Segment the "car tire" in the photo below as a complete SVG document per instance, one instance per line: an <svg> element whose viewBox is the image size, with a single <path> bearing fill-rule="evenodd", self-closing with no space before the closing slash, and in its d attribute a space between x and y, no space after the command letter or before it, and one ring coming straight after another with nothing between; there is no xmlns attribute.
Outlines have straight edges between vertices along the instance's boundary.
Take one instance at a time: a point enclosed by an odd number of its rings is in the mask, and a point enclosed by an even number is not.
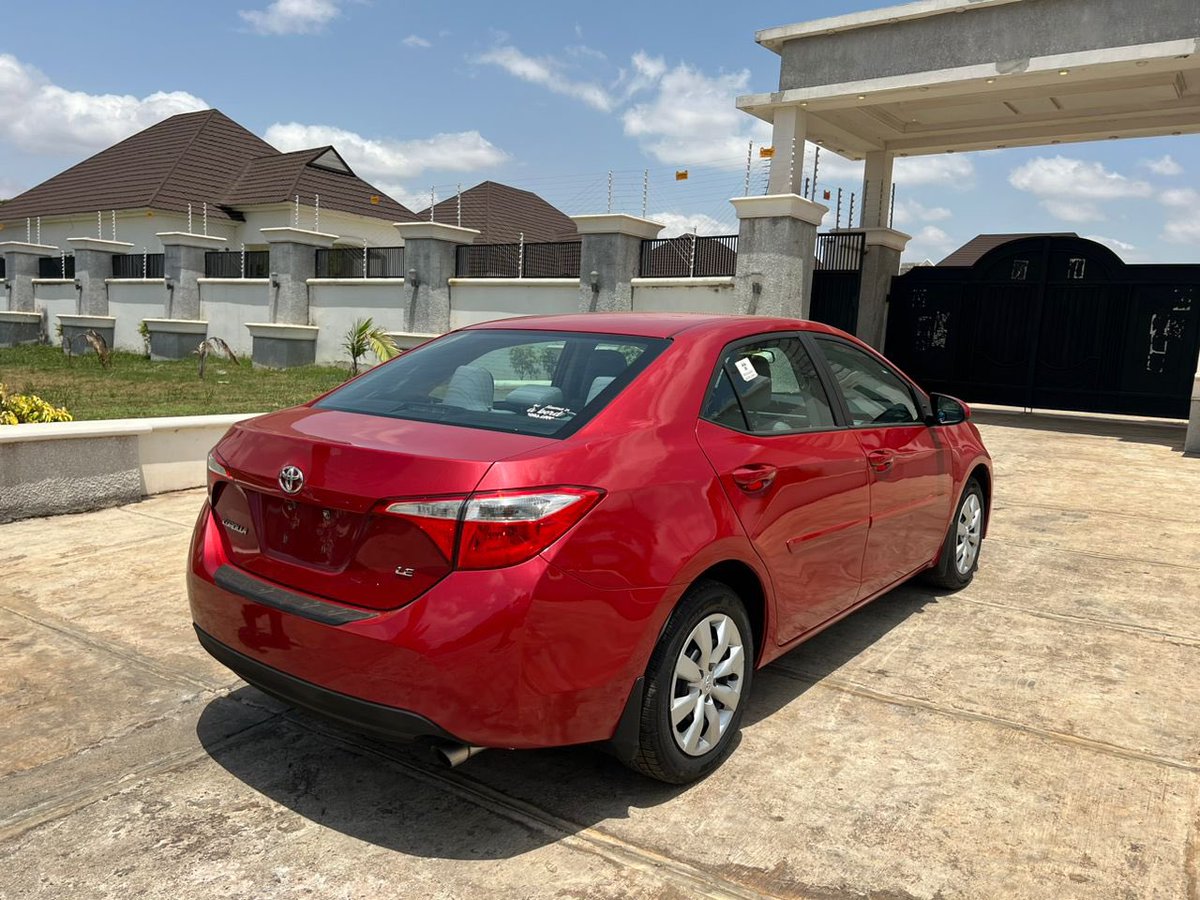
<svg viewBox="0 0 1200 900"><path fill-rule="evenodd" d="M982 488L978 481L973 478L968 481L951 520L936 565L924 574L924 580L933 586L949 590L957 590L965 587L971 582L978 567L987 512L986 503Z"/></svg>
<svg viewBox="0 0 1200 900"><path fill-rule="evenodd" d="M704 579L691 587L674 610L653 652L646 672L646 688L641 709L638 753L628 762L637 771L665 783L684 784L703 778L717 768L732 751L749 694L755 656L754 637L744 605L736 593L724 583Z"/></svg>

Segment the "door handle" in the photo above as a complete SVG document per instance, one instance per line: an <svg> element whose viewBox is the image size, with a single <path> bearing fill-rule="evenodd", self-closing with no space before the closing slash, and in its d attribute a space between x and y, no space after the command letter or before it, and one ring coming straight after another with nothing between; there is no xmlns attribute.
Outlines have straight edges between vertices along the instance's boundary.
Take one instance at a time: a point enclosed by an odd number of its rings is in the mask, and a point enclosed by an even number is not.
<svg viewBox="0 0 1200 900"><path fill-rule="evenodd" d="M868 460L872 468L877 472L887 472L892 468L895 458L895 454L889 450L877 449L869 452L867 455Z"/></svg>
<svg viewBox="0 0 1200 900"><path fill-rule="evenodd" d="M764 490L772 484L777 474L777 467L767 464L755 464L736 468L731 474L733 481L744 491L752 493Z"/></svg>

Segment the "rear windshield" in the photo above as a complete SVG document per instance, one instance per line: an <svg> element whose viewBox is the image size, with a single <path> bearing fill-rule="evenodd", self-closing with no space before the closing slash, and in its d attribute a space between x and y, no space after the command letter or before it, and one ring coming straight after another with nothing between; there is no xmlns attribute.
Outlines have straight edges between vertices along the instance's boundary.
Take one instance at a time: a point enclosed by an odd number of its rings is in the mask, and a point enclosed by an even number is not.
<svg viewBox="0 0 1200 900"><path fill-rule="evenodd" d="M496 329L462 331L411 351L331 393L315 405L320 408L540 436L566 437L591 419L667 346L668 340L587 333Z"/></svg>

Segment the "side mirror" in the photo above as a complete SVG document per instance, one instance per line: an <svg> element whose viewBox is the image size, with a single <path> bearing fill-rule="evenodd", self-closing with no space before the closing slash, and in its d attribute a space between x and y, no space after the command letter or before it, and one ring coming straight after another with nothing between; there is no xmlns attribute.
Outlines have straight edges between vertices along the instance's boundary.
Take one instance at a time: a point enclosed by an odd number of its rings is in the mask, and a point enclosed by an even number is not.
<svg viewBox="0 0 1200 900"><path fill-rule="evenodd" d="M967 421L970 415L969 408L961 401L948 395L934 393L930 395L931 406L933 411L928 424L932 426L939 425L954 425Z"/></svg>

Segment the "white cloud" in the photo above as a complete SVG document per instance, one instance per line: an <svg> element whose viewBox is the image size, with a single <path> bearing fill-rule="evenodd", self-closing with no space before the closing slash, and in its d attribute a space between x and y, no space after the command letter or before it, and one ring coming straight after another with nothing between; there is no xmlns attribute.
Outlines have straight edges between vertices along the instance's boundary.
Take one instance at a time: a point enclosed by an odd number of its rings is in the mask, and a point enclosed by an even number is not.
<svg viewBox="0 0 1200 900"><path fill-rule="evenodd" d="M1056 218L1069 223L1083 223L1105 221L1107 218L1102 209L1095 203L1087 201L1080 201L1065 199L1049 198L1040 202L1044 209Z"/></svg>
<svg viewBox="0 0 1200 900"><path fill-rule="evenodd" d="M1171 220L1166 223L1161 238L1171 243L1193 245L1200 243L1200 214L1194 213L1189 216Z"/></svg>
<svg viewBox="0 0 1200 900"><path fill-rule="evenodd" d="M628 108L622 116L625 134L638 140L644 150L664 164L722 165L734 168L743 166L748 140L763 144L770 140L769 126L740 112L735 106L735 97L748 87L749 70L710 76L684 63L668 69L661 59L634 56L635 78L641 78L655 92L653 98Z"/></svg>
<svg viewBox="0 0 1200 900"><path fill-rule="evenodd" d="M600 111L609 112L614 108L614 100L604 88L594 83L582 81L574 81L564 76L562 65L552 58L537 58L526 55L512 45L503 45L490 50L476 58L476 62L498 66L517 78L546 88L552 92L575 98Z"/></svg>
<svg viewBox="0 0 1200 900"><path fill-rule="evenodd" d="M700 235L722 235L730 232L730 226L708 215L695 213L690 214L674 212L655 212L648 216L649 220L665 225L659 238L668 238L694 232Z"/></svg>
<svg viewBox="0 0 1200 900"><path fill-rule="evenodd" d="M61 155L96 152L172 115L208 108L208 103L186 92L156 92L142 98L130 95L94 94L69 90L52 83L43 73L8 54L0 54L0 118L5 127L0 133L0 140L28 152Z"/></svg>
<svg viewBox="0 0 1200 900"><path fill-rule="evenodd" d="M1105 220L1106 216L1099 203L1106 201L1150 196L1154 189L1146 182L1132 179L1106 169L1098 162L1056 156L1052 158L1039 157L1029 161L1010 172L1009 181L1013 187L1033 194L1039 198L1043 207L1053 216L1068 222L1079 223Z"/></svg>
<svg viewBox="0 0 1200 900"><path fill-rule="evenodd" d="M1140 164L1141 165L1155 174L1163 176L1174 176L1183 173L1183 167L1169 155L1165 155L1158 159L1150 159L1142 160Z"/></svg>
<svg viewBox="0 0 1200 900"><path fill-rule="evenodd" d="M962 155L947 154L945 155L909 157L895 159L893 179L896 184L906 186L934 184L960 189L972 187L975 173L974 165L970 158Z"/></svg>
<svg viewBox="0 0 1200 900"><path fill-rule="evenodd" d="M1112 250L1126 262L1133 262L1140 261L1144 255L1138 251L1136 245L1115 238L1092 234L1083 236L1087 239L1104 245Z"/></svg>
<svg viewBox="0 0 1200 900"><path fill-rule="evenodd" d="M266 8L259 10L242 10L237 14L258 33L268 35L310 34L320 32L326 25L340 14L338 0L274 0Z"/></svg>
<svg viewBox="0 0 1200 900"><path fill-rule="evenodd" d="M1169 207L1188 208L1200 205L1200 193L1190 188L1169 189L1159 195L1160 202Z"/></svg>
<svg viewBox="0 0 1200 900"><path fill-rule="evenodd" d="M913 237L903 254L905 259L912 260L922 260L929 259L935 262L947 256L958 247L959 243L946 232L937 226L927 225L918 231Z"/></svg>
<svg viewBox="0 0 1200 900"><path fill-rule="evenodd" d="M430 170L453 171L472 171L496 165L508 159L508 155L475 131L438 134L425 139L398 140L390 138L368 138L351 131L327 125L308 125L297 123L276 123L268 128L264 139L285 152L332 144L342 154L357 174L369 180L408 179Z"/></svg>
<svg viewBox="0 0 1200 900"><path fill-rule="evenodd" d="M403 45L414 48L429 48L433 44L427 39L415 34L410 34L401 41Z"/></svg>
<svg viewBox="0 0 1200 900"><path fill-rule="evenodd" d="M894 214L894 224L899 225L904 225L942 221L952 217L951 211L943 207L928 207L915 200L905 200L899 199L896 204Z"/></svg>

